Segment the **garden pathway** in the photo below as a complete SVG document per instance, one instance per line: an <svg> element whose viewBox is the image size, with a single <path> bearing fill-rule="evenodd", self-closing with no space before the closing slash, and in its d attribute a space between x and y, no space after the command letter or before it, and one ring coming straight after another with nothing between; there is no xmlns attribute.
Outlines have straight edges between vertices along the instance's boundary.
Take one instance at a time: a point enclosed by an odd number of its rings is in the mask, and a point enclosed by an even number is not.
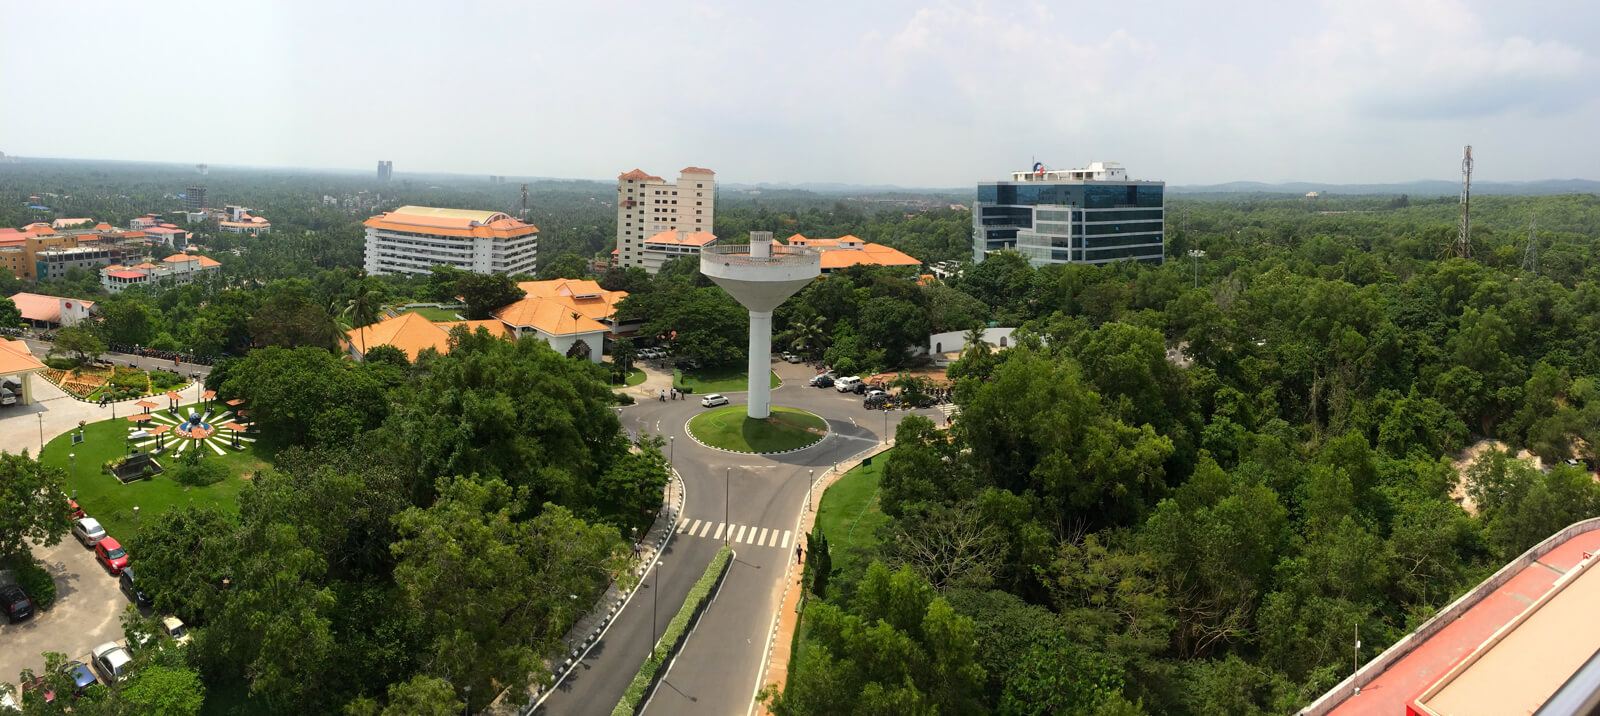
<svg viewBox="0 0 1600 716"><path fill-rule="evenodd" d="M126 416L138 411L131 401L106 406L80 401L68 396L58 387L36 376L33 379L34 404L26 406L8 406L0 409L0 452L19 453L26 450L30 456L37 456L41 446L41 432L45 442L75 428L79 421L95 422L115 417ZM184 398L183 403L197 402L205 388L196 381L179 392Z"/></svg>

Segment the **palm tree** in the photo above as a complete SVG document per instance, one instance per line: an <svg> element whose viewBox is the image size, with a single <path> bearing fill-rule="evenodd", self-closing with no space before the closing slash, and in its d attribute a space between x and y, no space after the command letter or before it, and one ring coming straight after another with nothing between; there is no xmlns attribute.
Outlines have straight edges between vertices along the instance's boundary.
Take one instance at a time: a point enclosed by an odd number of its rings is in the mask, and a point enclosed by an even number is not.
<svg viewBox="0 0 1600 716"><path fill-rule="evenodd" d="M992 347L985 339L985 326L980 322L967 331L964 337L964 346L961 357L966 357L969 353L973 354L986 355L991 351Z"/></svg>
<svg viewBox="0 0 1600 716"><path fill-rule="evenodd" d="M377 321L382 302L380 297L376 291L372 290L371 279L367 278L361 280L353 297L347 301L343 314L350 319L353 328L360 329ZM366 352L365 331L360 332L362 340L361 350L364 357Z"/></svg>
<svg viewBox="0 0 1600 716"><path fill-rule="evenodd" d="M780 339L786 342L790 348L812 359L817 359L825 348L830 337L825 327L826 317L815 314L795 319L786 331L780 334Z"/></svg>

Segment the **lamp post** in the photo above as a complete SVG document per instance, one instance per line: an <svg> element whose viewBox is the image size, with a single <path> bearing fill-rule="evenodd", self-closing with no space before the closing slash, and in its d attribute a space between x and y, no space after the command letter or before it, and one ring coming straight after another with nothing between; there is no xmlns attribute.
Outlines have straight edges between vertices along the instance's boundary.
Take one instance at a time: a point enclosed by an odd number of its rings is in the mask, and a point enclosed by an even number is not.
<svg viewBox="0 0 1600 716"><path fill-rule="evenodd" d="M669 465L674 465L675 445L675 436L669 436Z"/></svg>
<svg viewBox="0 0 1600 716"><path fill-rule="evenodd" d="M887 446L889 439L888 428L889 416L889 412L886 408L884 411L884 442Z"/></svg>
<svg viewBox="0 0 1600 716"><path fill-rule="evenodd" d="M1196 249L1187 250L1187 255L1193 259L1194 267L1194 286L1198 288L1198 260L1205 255L1205 251Z"/></svg>
<svg viewBox="0 0 1600 716"><path fill-rule="evenodd" d="M133 510L134 517L137 531L139 528L139 507L134 505Z"/></svg>
<svg viewBox="0 0 1600 716"><path fill-rule="evenodd" d="M653 651L656 644L657 616L657 609L659 597L659 577L662 563L659 559L655 565L654 584L652 588L652 629L650 641L650 650L647 654L647 660L653 655Z"/></svg>
<svg viewBox="0 0 1600 716"><path fill-rule="evenodd" d="M725 539L725 545L729 544L731 533L731 526L729 522L731 495L731 468L725 468L725 517L724 524L727 528L724 535Z"/></svg>
<svg viewBox="0 0 1600 716"><path fill-rule="evenodd" d="M75 453L69 453L69 459L71 466L72 492L72 499L76 500L75 477Z"/></svg>
<svg viewBox="0 0 1600 716"><path fill-rule="evenodd" d="M807 471L809 472L808 480L808 490L806 495L807 501L806 500L807 512L811 511L811 495L814 490L814 476L815 470L813 469Z"/></svg>
<svg viewBox="0 0 1600 716"><path fill-rule="evenodd" d="M468 716L470 716L470 697L472 689L470 684L464 687L465 694L464 713Z"/></svg>
<svg viewBox="0 0 1600 716"><path fill-rule="evenodd" d="M42 422L43 418L43 414L42 412L38 414L40 444L39 453L42 453L45 444L44 439Z"/></svg>

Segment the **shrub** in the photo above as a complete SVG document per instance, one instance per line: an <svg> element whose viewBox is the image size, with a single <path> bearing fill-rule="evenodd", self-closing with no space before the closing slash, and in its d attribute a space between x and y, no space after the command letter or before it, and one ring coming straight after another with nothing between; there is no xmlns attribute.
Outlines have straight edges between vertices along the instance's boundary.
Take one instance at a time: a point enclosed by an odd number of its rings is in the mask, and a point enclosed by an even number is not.
<svg viewBox="0 0 1600 716"><path fill-rule="evenodd" d="M146 375L143 371L129 370L118 370L111 375L110 379L110 383L120 388L136 388L142 390L148 385Z"/></svg>
<svg viewBox="0 0 1600 716"><path fill-rule="evenodd" d="M16 573L18 585L26 592L40 610L50 608L56 596L56 587L52 575L36 560L30 556L11 559L5 566Z"/></svg>
<svg viewBox="0 0 1600 716"><path fill-rule="evenodd" d="M180 374L162 370L160 371L152 371L149 375L150 382L153 389L157 391L165 391L182 384L186 381Z"/></svg>
<svg viewBox="0 0 1600 716"><path fill-rule="evenodd" d="M619 405L632 405L636 404L636 399L630 394L624 392L622 393L616 393L616 403Z"/></svg>
<svg viewBox="0 0 1600 716"><path fill-rule="evenodd" d="M218 483L227 478L227 469L221 463L207 459L190 460L188 455L195 454L201 448L197 446L186 454L178 466L171 471L172 479L180 484L193 487L203 487Z"/></svg>
<svg viewBox="0 0 1600 716"><path fill-rule="evenodd" d="M146 463L141 470L141 479L150 480L154 475L154 468L150 465Z"/></svg>
<svg viewBox="0 0 1600 716"><path fill-rule="evenodd" d="M75 359L55 357L45 359L44 363L51 368L61 370L71 370L79 366L79 361Z"/></svg>
<svg viewBox="0 0 1600 716"><path fill-rule="evenodd" d="M641 700L656 682L667 661L678 651L690 625L703 609L716 585L720 582L732 557L731 547L723 546L719 550L705 572L692 588L679 611L668 624L658 645L640 669L613 710L611 716L624 716L635 713Z"/></svg>

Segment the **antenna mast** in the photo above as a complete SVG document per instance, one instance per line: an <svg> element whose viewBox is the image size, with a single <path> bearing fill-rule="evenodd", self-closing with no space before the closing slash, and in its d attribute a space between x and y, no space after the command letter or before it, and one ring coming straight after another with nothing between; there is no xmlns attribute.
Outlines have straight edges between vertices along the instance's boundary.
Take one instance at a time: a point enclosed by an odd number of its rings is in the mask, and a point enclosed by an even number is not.
<svg viewBox="0 0 1600 716"><path fill-rule="evenodd" d="M1461 216L1459 233L1457 241L1456 252L1457 257L1465 259L1470 257L1470 184L1473 165L1472 150L1471 145L1465 145L1462 166Z"/></svg>
<svg viewBox="0 0 1600 716"><path fill-rule="evenodd" d="M528 185L524 183L520 185L521 207L521 214L520 219L526 223L528 215L527 203Z"/></svg>
<svg viewBox="0 0 1600 716"><path fill-rule="evenodd" d="M1536 221L1530 218L1529 238L1521 268L1536 275L1539 271L1539 266L1538 245L1535 233L1536 227Z"/></svg>

